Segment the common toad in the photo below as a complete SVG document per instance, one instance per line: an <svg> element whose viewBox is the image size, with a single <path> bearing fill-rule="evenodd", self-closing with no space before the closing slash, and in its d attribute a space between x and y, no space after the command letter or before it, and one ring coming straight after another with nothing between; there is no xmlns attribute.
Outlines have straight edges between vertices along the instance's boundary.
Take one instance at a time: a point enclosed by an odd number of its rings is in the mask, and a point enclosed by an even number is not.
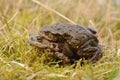
<svg viewBox="0 0 120 80"><path fill-rule="evenodd" d="M30 44L31 44L41 49L49 49L51 53L49 54L51 55L56 59L62 60L63 63L72 63L82 58L83 59L89 60L93 62L95 62L99 60L102 56L102 49L100 44L99 46L99 42L96 35L97 34L96 30L89 27L84 27L77 25L70 24L66 23L58 23L53 25L47 26L43 26L43 27L39 32L38 34L33 34L33 33L29 35L29 40Z"/></svg>

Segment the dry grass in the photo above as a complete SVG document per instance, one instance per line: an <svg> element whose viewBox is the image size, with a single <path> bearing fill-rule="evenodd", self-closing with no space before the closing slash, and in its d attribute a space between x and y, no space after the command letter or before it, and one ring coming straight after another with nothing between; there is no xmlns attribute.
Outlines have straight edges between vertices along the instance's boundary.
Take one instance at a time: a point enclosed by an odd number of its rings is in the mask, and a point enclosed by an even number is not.
<svg viewBox="0 0 120 80"><path fill-rule="evenodd" d="M40 6L32 1L33 0L0 0L0 79L11 80L15 79L20 80L113 80L118 75L120 66L120 57L116 55L118 49L120 44L120 6L116 6L110 1L105 5L101 5L95 2L95 0L63 0L39 0L43 5L47 5L48 9L47 10L44 6ZM61 67L58 64L51 66L48 65L53 62L51 62L51 61L45 64L44 63L46 54L45 54L40 57L36 50L31 46L29 45L28 40L28 36L30 32L34 32L37 33L38 31L42 26L47 24L47 25L56 23L59 22L67 22L76 23L80 25L91 26L95 27L98 31L98 36L103 47L103 55L104 55L102 59L93 65L91 64L87 64L81 67L78 61L76 68L72 68L73 65L69 66ZM51 7L52 11L50 10L49 6Z"/></svg>

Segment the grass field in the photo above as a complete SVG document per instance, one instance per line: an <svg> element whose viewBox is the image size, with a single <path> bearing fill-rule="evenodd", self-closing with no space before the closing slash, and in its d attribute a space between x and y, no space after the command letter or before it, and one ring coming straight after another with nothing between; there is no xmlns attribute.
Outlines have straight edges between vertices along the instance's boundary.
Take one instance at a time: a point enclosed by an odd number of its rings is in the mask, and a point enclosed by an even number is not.
<svg viewBox="0 0 120 80"><path fill-rule="evenodd" d="M38 4L31 0L0 0L0 80L120 80L120 71L119 73L120 65L120 58L117 54L117 52L120 47L120 6L117 6L113 4L110 0L107 4L103 5L101 5L95 2L97 0L39 0L43 4L51 7L51 9L55 10L57 12L62 13L59 15L49 9L47 9L43 6L41 6ZM43 25L48 25L53 24L59 22L69 22L71 21L76 24L87 26L92 26L96 28L98 32L98 37L103 48L103 56L97 63L93 64L85 64L84 66L80 66L79 61L74 69L72 64L64 67L60 66L59 66L56 61L56 65L49 66L50 63L54 63L51 61L45 63L46 57L47 59L46 54L45 52L40 58L39 54L36 49L33 48L28 42L28 37L30 32L38 33L38 32ZM66 16L70 21L66 20L63 16Z"/></svg>

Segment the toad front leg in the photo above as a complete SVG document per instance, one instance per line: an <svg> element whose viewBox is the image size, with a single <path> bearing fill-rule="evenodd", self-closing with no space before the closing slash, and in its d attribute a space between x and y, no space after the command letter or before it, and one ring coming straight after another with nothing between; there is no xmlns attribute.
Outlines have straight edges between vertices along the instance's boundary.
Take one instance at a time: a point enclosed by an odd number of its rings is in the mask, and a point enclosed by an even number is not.
<svg viewBox="0 0 120 80"><path fill-rule="evenodd" d="M65 63L70 63L71 57L75 56L74 55L70 47L67 43L50 43L51 45L50 46L51 54L54 58L55 56L55 59L62 60L63 65Z"/></svg>
<svg viewBox="0 0 120 80"><path fill-rule="evenodd" d="M63 60L62 61L63 64L71 62L70 61L70 60L66 55L65 57L64 53L56 52L52 52L49 54L53 57L54 57L59 60Z"/></svg>

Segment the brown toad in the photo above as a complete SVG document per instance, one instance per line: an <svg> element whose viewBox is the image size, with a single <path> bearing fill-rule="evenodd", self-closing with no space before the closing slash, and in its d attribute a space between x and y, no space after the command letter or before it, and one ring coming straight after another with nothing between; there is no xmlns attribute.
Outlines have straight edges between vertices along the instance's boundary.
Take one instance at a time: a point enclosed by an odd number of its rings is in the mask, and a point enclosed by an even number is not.
<svg viewBox="0 0 120 80"><path fill-rule="evenodd" d="M51 55L56 59L62 60L63 63L72 63L82 58L86 59L87 60L91 60L89 61L95 62L101 58L102 56L102 49L96 36L96 32L97 33L94 29L87 27L82 27L78 25L74 25L66 23L59 23L49 26L45 26L39 31L38 35L34 34L30 34L29 36L29 40L30 44L31 44L41 49L49 49L51 53L49 54Z"/></svg>

